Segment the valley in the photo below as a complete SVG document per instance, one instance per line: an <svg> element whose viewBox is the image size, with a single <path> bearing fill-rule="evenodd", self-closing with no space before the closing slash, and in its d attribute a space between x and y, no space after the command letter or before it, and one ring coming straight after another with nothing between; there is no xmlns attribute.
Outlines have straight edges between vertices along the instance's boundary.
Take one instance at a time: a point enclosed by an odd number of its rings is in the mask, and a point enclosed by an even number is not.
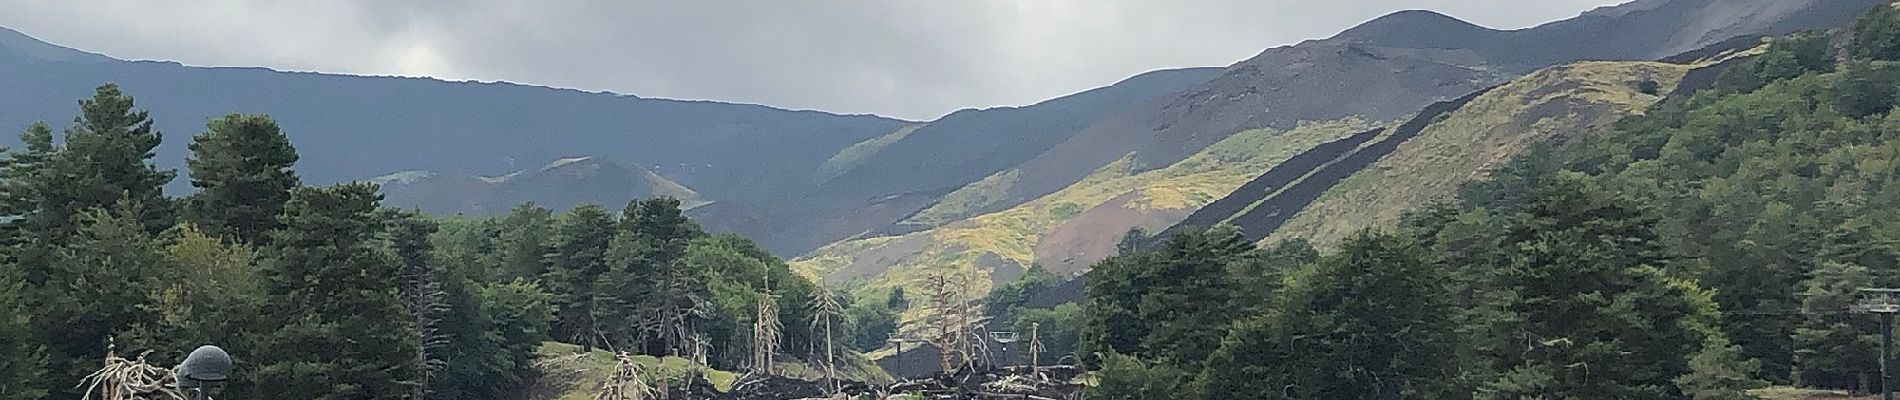
<svg viewBox="0 0 1900 400"><path fill-rule="evenodd" d="M1635 0L1519 29L1494 29L1430 10L1395 11L1326 36L1267 48L1226 66L1159 69L1033 104L964 109L922 120L491 82L320 73L128 60L66 47L0 26L0 125L23 133L0 140L0 317L0 370L0 400L92 397L97 379L131 379L113 400L184 397L171 370L194 344L215 343L241 356L224 394L264 398L293 390L326 399L572 399L731 398L982 399L1048 395L1090 399L1571 398L1735 400L1861 396L1882 387L1877 323L1862 312L1900 300L1875 289L1900 282L1900 4L1885 0Z"/></svg>

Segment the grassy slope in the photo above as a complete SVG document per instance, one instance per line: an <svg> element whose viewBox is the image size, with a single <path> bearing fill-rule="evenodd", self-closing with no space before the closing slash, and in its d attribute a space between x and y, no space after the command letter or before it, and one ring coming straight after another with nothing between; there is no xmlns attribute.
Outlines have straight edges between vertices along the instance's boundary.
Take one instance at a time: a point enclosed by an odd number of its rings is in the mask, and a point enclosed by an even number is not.
<svg viewBox="0 0 1900 400"><path fill-rule="evenodd" d="M863 141L841 150L826 160L820 167L816 182L822 182L827 181L859 165L870 156L903 139L926 125L917 124L901 128L893 132Z"/></svg>
<svg viewBox="0 0 1900 400"><path fill-rule="evenodd" d="M588 353L580 353L578 346L563 343L549 342L543 344L537 351L536 369L539 376L529 387L526 398L532 400L590 400L594 398L594 392L612 372L616 364L612 353L597 349ZM688 372L688 360L675 357L661 359L648 356L635 356L636 361L651 369L657 365L662 373L677 382L682 380ZM719 391L729 390L738 376L732 373L721 371L710 371L706 373L707 380Z"/></svg>
<svg viewBox="0 0 1900 400"><path fill-rule="evenodd" d="M947 195L936 203L905 220L904 223L930 226L939 226L992 204L1005 196L1008 189L1016 183L1021 171L1017 169L1010 169L988 176L981 180L962 187Z"/></svg>
<svg viewBox="0 0 1900 400"><path fill-rule="evenodd" d="M1063 190L1013 208L951 223L942 227L898 237L871 238L836 243L792 262L794 268L815 276L826 276L843 268L862 254L904 239L928 238L929 243L920 251L911 253L868 282L865 290L880 291L899 284L918 294L923 290L912 287L923 272L942 269L988 274L978 266L978 260L989 255L1024 266L1034 262L1033 250L1039 238L1079 210L1085 210L1127 193L1141 193L1140 208L1195 208L1227 194L1278 163L1323 142L1370 128L1369 122L1354 120L1306 124L1287 132L1260 130L1238 133L1177 164L1158 170L1137 173L1126 158L1101 168L1082 181ZM987 292L987 279L971 290L974 295Z"/></svg>
<svg viewBox="0 0 1900 400"><path fill-rule="evenodd" d="M1636 83L1652 79L1660 84L1657 93L1669 93L1691 66L1645 62L1588 62L1546 69L1516 80L1494 90L1428 127L1423 133L1401 145L1397 151L1337 185L1267 238L1266 242L1303 237L1327 248L1352 232L1374 226L1391 226L1406 212L1453 195L1460 185L1485 176L1485 172L1539 143L1605 127L1624 116L1641 112L1662 98L1640 92Z"/></svg>
<svg viewBox="0 0 1900 400"><path fill-rule="evenodd" d="M578 346L548 341L537 350L536 372L541 376L530 385L525 395L527 400L590 400L594 398L594 392L611 373L616 364L612 353L602 349L580 354ZM893 378L862 355L848 354L840 358L841 366L835 371L841 379L878 384L893 383ZM656 366L677 385L688 373L688 360L675 357L657 358L643 355L634 358L649 369ZM819 381L825 377L821 364L807 364L794 361L778 363L780 375L796 379ZM706 372L706 378L716 391L727 392L736 382L740 375L730 372L713 370Z"/></svg>

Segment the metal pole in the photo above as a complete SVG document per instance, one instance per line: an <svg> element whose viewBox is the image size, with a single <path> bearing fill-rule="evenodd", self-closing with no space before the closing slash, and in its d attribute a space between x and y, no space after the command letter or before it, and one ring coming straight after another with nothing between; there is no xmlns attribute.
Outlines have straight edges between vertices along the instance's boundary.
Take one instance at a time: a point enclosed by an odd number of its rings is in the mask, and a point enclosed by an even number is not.
<svg viewBox="0 0 1900 400"><path fill-rule="evenodd" d="M1882 396L1883 400L1894 400L1892 388L1889 386L1892 379L1889 369L1889 363L1892 358L1893 313L1882 313L1882 345L1880 365L1881 371L1881 380Z"/></svg>

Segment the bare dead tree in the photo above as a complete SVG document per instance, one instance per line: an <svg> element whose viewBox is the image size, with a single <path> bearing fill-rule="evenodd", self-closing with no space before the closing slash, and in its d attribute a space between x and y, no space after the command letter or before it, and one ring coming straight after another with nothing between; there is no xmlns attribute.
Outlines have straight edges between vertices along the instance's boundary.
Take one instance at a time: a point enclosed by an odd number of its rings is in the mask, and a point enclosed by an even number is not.
<svg viewBox="0 0 1900 400"><path fill-rule="evenodd" d="M414 381L411 396L416 399L423 399L432 389L431 383L436 374L446 366L446 361L441 357L442 349L448 345L448 337L440 330L441 316L449 312L435 263L429 257L432 247L428 237L439 229L433 223L413 216L405 216L391 222L390 233L398 257L403 264L401 292L411 318L412 329L414 333L416 362L420 370Z"/></svg>
<svg viewBox="0 0 1900 400"><path fill-rule="evenodd" d="M673 260L666 263L666 268L662 268L656 276L656 288L648 314L642 323L641 329L659 339L663 354L691 359L700 347L697 332L693 325L693 321L705 318L710 314L707 303L701 292L705 287L700 276L694 273L679 260Z"/></svg>
<svg viewBox="0 0 1900 400"><path fill-rule="evenodd" d="M769 288L759 297L756 309L756 315L753 327L753 345L752 362L754 370L760 371L768 375L774 373L775 356L779 349L783 324L779 322L776 301Z"/></svg>
<svg viewBox="0 0 1900 400"><path fill-rule="evenodd" d="M938 348L942 370L947 372L963 366L972 366L974 355L974 325L979 319L980 311L968 295L971 278L958 276L951 271L943 270L924 276L926 304L922 337L924 341Z"/></svg>
<svg viewBox="0 0 1900 400"><path fill-rule="evenodd" d="M958 321L961 332L959 336L963 346L961 350L964 356L964 367L973 369L977 361L977 354L988 354L987 341L981 340L976 331L981 326L981 312L980 303L974 300L980 298L981 294L976 292L976 284L979 277L975 268L971 268L966 271L966 276L958 284L959 297L957 298L959 306Z"/></svg>
<svg viewBox="0 0 1900 400"><path fill-rule="evenodd" d="M843 315L844 311L836 293L828 287L820 287L818 293L812 298L810 306L813 313L811 324L812 330L817 331L821 326L825 342L826 362L825 369L828 387L835 393L840 390L835 375L835 364L834 336L832 330L833 320Z"/></svg>
<svg viewBox="0 0 1900 400"><path fill-rule="evenodd" d="M444 295L438 282L431 278L413 277L409 286L413 288L411 292L406 294L410 304L416 339L416 360L420 368L413 394L416 399L424 398L432 390L431 381L448 364L441 356L441 350L448 345L448 338L440 329L440 316L447 312L448 308L444 300Z"/></svg>
<svg viewBox="0 0 1900 400"><path fill-rule="evenodd" d="M630 353L622 352L616 354L617 362L613 372L602 384L595 396L595 400L645 400L655 398L656 391L664 396L664 377L658 377L662 387L656 389L649 380L658 374L651 373L644 367L635 361Z"/></svg>
<svg viewBox="0 0 1900 400"><path fill-rule="evenodd" d="M1031 323L1029 335L1029 341L1026 347L1030 357L1030 366L1032 374L1040 378L1041 374L1039 360L1039 355L1044 349L1039 337L1039 329L1040 323Z"/></svg>

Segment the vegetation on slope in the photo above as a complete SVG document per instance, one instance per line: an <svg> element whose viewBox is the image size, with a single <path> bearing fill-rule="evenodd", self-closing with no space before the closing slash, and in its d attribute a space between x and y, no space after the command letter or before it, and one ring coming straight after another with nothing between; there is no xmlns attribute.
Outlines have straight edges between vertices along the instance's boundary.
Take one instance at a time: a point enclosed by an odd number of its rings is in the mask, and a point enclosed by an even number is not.
<svg viewBox="0 0 1900 400"><path fill-rule="evenodd" d="M864 163L866 159L876 154L889 146L902 140L926 125L919 124L904 127L890 133L863 141L841 150L826 160L819 168L814 181L821 183L832 179Z"/></svg>
<svg viewBox="0 0 1900 400"><path fill-rule="evenodd" d="M1008 189L1016 183L1022 171L1018 169L1009 169L989 176L951 192L927 208L904 220L903 224L926 226L940 226L980 212L984 208L989 207L1006 198Z"/></svg>
<svg viewBox="0 0 1900 400"><path fill-rule="evenodd" d="M1146 172L1134 172L1129 157L1102 168L1072 187L1016 207L948 224L943 227L895 237L869 238L838 243L791 262L795 269L833 280L870 279L864 290L875 291L908 286L916 294L919 274L942 270L972 271L991 277L1000 267L1019 271L1036 263L1035 249L1044 234L1079 213L1125 195L1134 194L1131 206L1147 211L1176 210L1184 213L1222 196L1280 162L1324 142L1369 128L1369 121L1351 120L1305 124L1291 131L1255 130L1237 134L1175 165ZM1120 234L1134 225L1110 223L1104 228ZM985 293L989 286L987 280L974 293ZM879 252L893 249L902 250L893 255ZM869 268L858 268L857 263L872 264Z"/></svg>
<svg viewBox="0 0 1900 400"><path fill-rule="evenodd" d="M717 198L724 203L696 211L711 230L738 233L754 239L781 255L798 255L840 240L868 236L886 236L921 228L902 221L936 202L949 192L1023 163L1084 130L1127 109L1188 88L1217 74L1221 68L1192 68L1147 72L1111 85L1025 106L960 110L911 130L888 134L833 155L819 175L828 178L766 198L736 203Z"/></svg>
<svg viewBox="0 0 1900 400"><path fill-rule="evenodd" d="M521 395L526 400L595 400L598 388L607 380L617 363L613 353L599 349L584 351L579 346L549 341L536 349L534 365L535 377ZM656 357L641 355L634 357L635 362L641 364L645 371L656 373L668 380L670 387L682 387L695 379L695 375L720 392L729 391L739 376L731 372L693 367L690 361L677 357Z"/></svg>
<svg viewBox="0 0 1900 400"><path fill-rule="evenodd" d="M1411 214L1383 232L1359 231L1313 262L1266 263L1260 253L1307 246L1297 239L1261 249L1227 225L1173 236L1162 246L1119 256L1098 264L1087 285L1081 353L1108 355L1100 365L1102 381L1134 380L1117 388L1176 387L1180 398L1469 398L1487 400L1538 398L1685 399L1813 398L1829 391L1864 393L1879 385L1878 317L1850 311L1862 288L1900 286L1900 125L1900 8L1878 7L1856 26L1851 42L1806 34L1781 41L1724 74L1714 87L1626 118L1615 127L1548 151L1525 153L1458 191L1455 199ZM1263 284L1235 277L1286 276ZM1098 390L1091 398L1129 395Z"/></svg>
<svg viewBox="0 0 1900 400"><path fill-rule="evenodd" d="M1400 145L1397 150L1331 188L1318 200L1303 209L1265 240L1270 241L1304 238L1323 248L1330 247L1354 232L1367 228L1393 225L1405 214L1450 197L1464 184L1484 178L1485 172L1536 146L1560 144L1586 133L1600 130L1627 115L1637 114L1662 99L1691 67L1684 65L1648 62L1587 62L1544 69L1494 89L1447 115L1439 117L1420 134Z"/></svg>

